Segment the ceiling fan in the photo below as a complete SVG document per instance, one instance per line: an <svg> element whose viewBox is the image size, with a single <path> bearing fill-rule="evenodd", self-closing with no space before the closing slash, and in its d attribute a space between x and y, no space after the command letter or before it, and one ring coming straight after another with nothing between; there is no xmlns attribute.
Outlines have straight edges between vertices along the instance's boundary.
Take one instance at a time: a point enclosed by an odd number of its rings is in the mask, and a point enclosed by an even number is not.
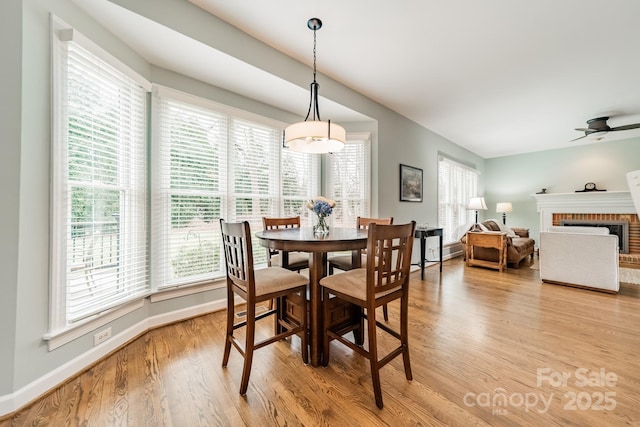
<svg viewBox="0 0 640 427"><path fill-rule="evenodd" d="M587 128L576 128L575 131L580 131L585 133L585 135L572 140L571 142L581 139L593 134L602 133L603 135L608 132L633 129L640 128L640 123L633 124L620 126L616 127L610 127L607 123L608 117L599 117L591 119L586 122L588 126Z"/></svg>

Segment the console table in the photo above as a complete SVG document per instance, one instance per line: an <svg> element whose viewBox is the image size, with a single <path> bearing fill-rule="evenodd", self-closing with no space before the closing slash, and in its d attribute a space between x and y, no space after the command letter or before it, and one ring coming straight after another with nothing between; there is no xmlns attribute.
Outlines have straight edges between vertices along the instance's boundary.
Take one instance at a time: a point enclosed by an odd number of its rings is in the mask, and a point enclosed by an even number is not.
<svg viewBox="0 0 640 427"><path fill-rule="evenodd" d="M467 250L466 257L466 265L469 266L477 265L489 268L493 268L497 269L501 272L505 270L507 258L506 253L507 246L506 241L506 233L502 232L493 232L489 231L477 232L468 231L466 237L466 246ZM498 250L498 262L475 259L474 254L474 247L492 248Z"/></svg>
<svg viewBox="0 0 640 427"><path fill-rule="evenodd" d="M421 280L424 280L424 275L425 261L432 262L438 262L438 261L434 260L430 260L426 259L426 241L427 237L437 236L439 237L439 263L440 272L442 272L442 264L443 242L443 228L429 228L425 229L416 229L414 236L417 238L420 238L420 260L419 264L421 269Z"/></svg>

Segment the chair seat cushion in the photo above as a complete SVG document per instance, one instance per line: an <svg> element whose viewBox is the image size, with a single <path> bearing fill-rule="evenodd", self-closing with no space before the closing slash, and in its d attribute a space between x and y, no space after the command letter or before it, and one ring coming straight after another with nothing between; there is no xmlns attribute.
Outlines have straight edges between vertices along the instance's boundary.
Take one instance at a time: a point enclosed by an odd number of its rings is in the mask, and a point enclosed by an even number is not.
<svg viewBox="0 0 640 427"><path fill-rule="evenodd" d="M302 275L280 267L268 267L263 269L255 270L255 278L256 296L259 296L283 291L307 284L308 284L308 279Z"/></svg>
<svg viewBox="0 0 640 427"><path fill-rule="evenodd" d="M308 268L309 257L309 253L299 252L288 252L288 269L291 270ZM271 266L282 266L282 263L280 254L271 256Z"/></svg>
<svg viewBox="0 0 640 427"><path fill-rule="evenodd" d="M331 290L333 290L360 300L365 301L366 299L366 276L367 272L366 268L357 268L343 273L330 276L321 279L320 285ZM382 292L376 293L375 298L379 298L395 291L397 288Z"/></svg>
<svg viewBox="0 0 640 427"><path fill-rule="evenodd" d="M352 264L352 254L342 255L333 256L328 258L328 262L337 268L344 271L348 271L353 269ZM361 265L366 265L366 255L362 254L361 257Z"/></svg>

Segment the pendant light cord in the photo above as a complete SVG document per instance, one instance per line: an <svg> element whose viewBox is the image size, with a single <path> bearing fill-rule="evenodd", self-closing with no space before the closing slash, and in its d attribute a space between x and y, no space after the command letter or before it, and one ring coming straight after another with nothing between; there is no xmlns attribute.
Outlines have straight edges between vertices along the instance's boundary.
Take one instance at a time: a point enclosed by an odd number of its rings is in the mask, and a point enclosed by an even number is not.
<svg viewBox="0 0 640 427"><path fill-rule="evenodd" d="M314 29L313 32L313 82L316 83L316 29Z"/></svg>
<svg viewBox="0 0 640 427"><path fill-rule="evenodd" d="M316 49L317 41L316 32L322 25L321 21L317 20L312 27L309 23L308 25L313 31L313 81L310 86L310 102L308 111L304 121L308 120L313 110L312 121L321 121L319 110L318 99L318 91L319 85L316 80L317 71L316 70Z"/></svg>

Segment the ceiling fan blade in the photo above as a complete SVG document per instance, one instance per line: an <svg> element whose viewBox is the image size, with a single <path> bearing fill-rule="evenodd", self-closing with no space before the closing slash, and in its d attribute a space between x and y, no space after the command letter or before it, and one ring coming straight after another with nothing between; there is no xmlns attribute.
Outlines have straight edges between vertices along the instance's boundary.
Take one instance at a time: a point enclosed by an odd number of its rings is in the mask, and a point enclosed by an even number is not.
<svg viewBox="0 0 640 427"><path fill-rule="evenodd" d="M612 131L626 130L640 128L640 123L636 123L636 124L625 125L616 127L609 129Z"/></svg>
<svg viewBox="0 0 640 427"><path fill-rule="evenodd" d="M585 128L575 128L576 131L587 132L592 130L593 129Z"/></svg>
<svg viewBox="0 0 640 427"><path fill-rule="evenodd" d="M568 142L573 142L584 138L588 136L589 135L585 135L574 139Z"/></svg>

